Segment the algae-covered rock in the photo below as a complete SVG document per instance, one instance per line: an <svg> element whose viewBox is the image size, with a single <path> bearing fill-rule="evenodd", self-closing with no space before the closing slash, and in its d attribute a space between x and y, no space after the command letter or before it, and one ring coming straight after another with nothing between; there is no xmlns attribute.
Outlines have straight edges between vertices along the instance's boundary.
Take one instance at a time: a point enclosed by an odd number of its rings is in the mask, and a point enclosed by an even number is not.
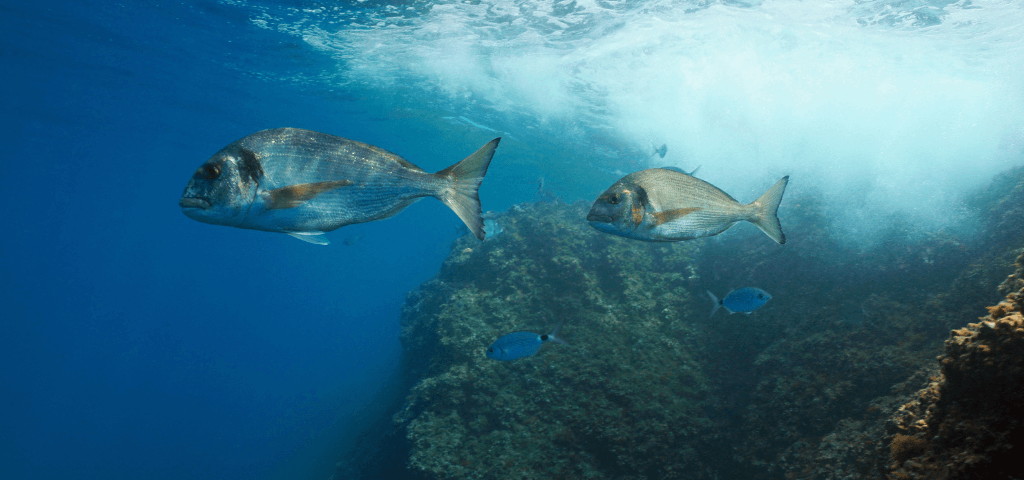
<svg viewBox="0 0 1024 480"><path fill-rule="evenodd" d="M911 401L901 407L891 418L889 439L890 457L887 465L888 479L961 479L1024 478L1024 464L1020 460L1020 452L1024 445L1024 417L1020 412L1024 399L1024 288L1019 279L1024 275L1024 254L1017 259L1017 270L1003 283L1002 290L1014 288L1003 302L988 308L989 314L978 322L953 331L945 344L945 354L940 358L941 372Z"/></svg>
<svg viewBox="0 0 1024 480"><path fill-rule="evenodd" d="M780 250L755 241L757 232L741 231L711 239L698 254L701 278L707 283L728 286L757 285L774 294L770 308L758 312L756 321L742 322L742 332L736 332L735 324L710 324L707 365L719 403L712 408L722 437L732 439L733 457L715 467L728 478L878 479L878 459L890 455L884 427L892 410L905 403L922 382L934 374L934 359L951 329L960 327L996 298L996 287L1009 271L1008 253L1024 245L1024 224L995 213L998 207L1017 212L1024 204L1024 198L1015 194L1024 183L1024 171L1017 169L1006 173L972 200L972 208L980 217L975 234L965 236L962 228L934 230L920 228L903 219L893 218L881 241L861 248L846 238L836 238L826 211L814 195L796 196L783 203L780 215L790 241Z"/></svg>
<svg viewBox="0 0 1024 480"><path fill-rule="evenodd" d="M699 360L702 353L701 333L690 320L698 317L691 286L697 281L692 261L695 244L645 244L598 233L584 222L587 204L551 203L517 207L497 219L503 228L503 235L481 242L466 237L457 242L438 276L411 296L403 313L402 341L422 380L414 387L403 410L397 416L413 445L409 461L413 468L441 478L617 478L699 478L702 463L695 450L708 399L707 380ZM562 335L571 345L545 344L536 356L502 363L485 357L485 350L498 336L522 330L546 333L563 321ZM705 312L706 299L699 299L699 311Z"/></svg>
<svg viewBox="0 0 1024 480"><path fill-rule="evenodd" d="M998 212L1024 212L1024 169L1011 171L970 201L980 218L977 235L965 236L961 229L927 230L894 217L883 240L865 247L836 237L827 210L814 195L788 197L779 211L789 242L778 246L750 225L739 225L720 236L682 243L645 243L599 233L584 223L588 203L523 205L495 218L504 232L483 242L467 236L457 241L437 277L410 294L403 312L402 337L410 373L418 381L394 420L412 446L407 461L416 475L437 479L536 478L655 479L683 478L808 479L865 479L881 477L890 468L895 476L931 451L933 441L908 425L887 422L893 412L909 402L922 383L933 382L918 404L933 406L940 396L934 359L950 334L996 300L997 285L1012 269L1009 262L1024 246L1024 222ZM572 345L545 344L536 356L512 362L496 362L483 353L496 338L519 329L546 334L563 320L562 336ZM745 286L764 288L774 299L751 315L708 315L711 306L704 289L721 294ZM985 368L989 343L970 342L975 350L949 353L948 358L978 358L964 380ZM943 418L961 419L973 391L985 387L967 382L957 408ZM1004 294L1024 288L1023 272L1003 283ZM990 435L973 437L997 446L1008 443Z"/></svg>
<svg viewBox="0 0 1024 480"><path fill-rule="evenodd" d="M1011 248L1020 248L1020 232L1024 231L1024 167L1016 167L996 176L990 184L969 196L968 204L979 212L985 226L983 234L987 244L993 247L1000 246Z"/></svg>
<svg viewBox="0 0 1024 480"><path fill-rule="evenodd" d="M783 249L757 242L757 232L748 230L714 239L703 247L698 258L701 276L709 285L763 287L774 295L771 304L751 318L710 323L708 367L717 381L711 385L721 401L714 406L725 436L733 439L731 462L717 467L730 478L870 478L877 476L873 456L879 435L864 435L864 431L880 432L888 406L895 404L892 387L910 378L926 362L934 357L949 328L963 318L945 313L962 309L962 304L981 306L986 299L956 294L961 271L969 270L971 257L949 232L929 232L911 240L900 237L895 229L878 245L862 247L833 235L830 220L815 196L795 196L781 213L789 240Z"/></svg>

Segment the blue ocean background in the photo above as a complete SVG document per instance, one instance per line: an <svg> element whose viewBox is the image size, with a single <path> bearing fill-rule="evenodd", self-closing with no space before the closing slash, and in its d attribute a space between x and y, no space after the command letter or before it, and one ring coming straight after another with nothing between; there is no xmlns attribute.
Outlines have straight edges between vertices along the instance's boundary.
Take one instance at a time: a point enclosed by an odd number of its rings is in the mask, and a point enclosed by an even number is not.
<svg viewBox="0 0 1024 480"><path fill-rule="evenodd" d="M784 174L792 175L790 195L819 192L841 224L835 235L866 245L894 212L912 218L922 230L959 225L968 236L973 221L962 212L962 195L1019 162L1024 148L1024 8L1016 2L540 2L221 1L0 3L0 154L6 198L0 225L0 479L327 478L361 432L388 416L388 402L400 397L398 316L406 294L436 273L453 240L465 233L457 217L441 203L427 199L386 221L350 226L328 234L333 245L316 247L283 235L204 225L182 216L177 201L192 171L223 146L258 130L285 126L311 129L375 144L434 172L456 162L496 136L504 137L479 194L485 210L498 211L536 199L538 181L566 200L593 198L623 173L658 164L701 169L701 177L748 202ZM662 142L669 146L664 160L650 155Z"/></svg>

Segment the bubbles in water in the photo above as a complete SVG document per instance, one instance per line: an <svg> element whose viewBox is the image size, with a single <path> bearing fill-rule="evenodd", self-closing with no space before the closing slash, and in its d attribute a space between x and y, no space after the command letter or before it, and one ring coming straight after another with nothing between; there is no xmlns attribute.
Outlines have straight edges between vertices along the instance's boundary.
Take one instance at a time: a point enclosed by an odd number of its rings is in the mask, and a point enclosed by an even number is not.
<svg viewBox="0 0 1024 480"><path fill-rule="evenodd" d="M1024 162L1020 138L1024 137L1024 5L1002 1L734 2L485 0L477 2L410 2L344 10L328 6L272 12L264 8L252 20L262 27L287 32L337 59L345 81L391 92L417 92L416 103L443 105L446 117L455 114L525 140L542 136L556 139L579 156L564 159L565 165L588 162L597 176L607 177L653 165L673 165L688 170L702 164L699 176L747 202L782 175L792 174L789 197L810 189L824 193L840 223L859 235L878 229L890 214L906 215L940 225L954 221L959 197L1010 166ZM665 158L649 158L650 144L670 146Z"/></svg>

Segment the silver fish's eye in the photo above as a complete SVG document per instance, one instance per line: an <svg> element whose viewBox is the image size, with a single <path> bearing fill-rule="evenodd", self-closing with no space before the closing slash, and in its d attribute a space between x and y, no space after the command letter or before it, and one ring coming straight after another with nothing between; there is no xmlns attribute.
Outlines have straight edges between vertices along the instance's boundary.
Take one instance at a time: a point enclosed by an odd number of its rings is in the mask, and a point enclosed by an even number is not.
<svg viewBox="0 0 1024 480"><path fill-rule="evenodd" d="M610 197L609 202L610 203L614 205L620 203L621 199L621 195L617 193L615 194L614 194Z"/></svg>
<svg viewBox="0 0 1024 480"><path fill-rule="evenodd" d="M200 175L209 180L217 179L222 173L221 168L217 165L206 165L201 168Z"/></svg>

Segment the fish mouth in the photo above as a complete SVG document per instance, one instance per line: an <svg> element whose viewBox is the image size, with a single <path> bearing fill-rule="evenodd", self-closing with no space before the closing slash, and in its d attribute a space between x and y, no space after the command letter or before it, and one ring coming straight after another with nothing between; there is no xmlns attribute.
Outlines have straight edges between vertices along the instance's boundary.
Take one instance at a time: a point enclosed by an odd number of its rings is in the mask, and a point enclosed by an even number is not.
<svg viewBox="0 0 1024 480"><path fill-rule="evenodd" d="M594 213L589 213L586 219L590 222L608 223L612 223L612 217L609 215L602 215Z"/></svg>
<svg viewBox="0 0 1024 480"><path fill-rule="evenodd" d="M211 208L211 202L204 198L196 197L182 197L179 201L179 206L182 208L196 208L205 210Z"/></svg>

